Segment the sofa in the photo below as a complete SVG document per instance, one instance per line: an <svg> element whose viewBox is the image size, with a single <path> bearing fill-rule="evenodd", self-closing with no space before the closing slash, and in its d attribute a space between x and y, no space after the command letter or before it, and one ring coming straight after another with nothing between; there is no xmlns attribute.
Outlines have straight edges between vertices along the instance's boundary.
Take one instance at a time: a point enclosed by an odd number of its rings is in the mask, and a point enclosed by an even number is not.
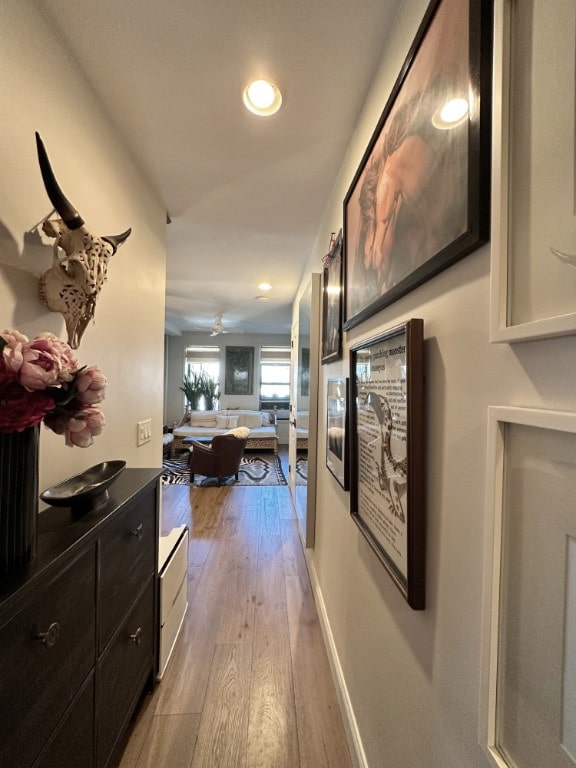
<svg viewBox="0 0 576 768"><path fill-rule="evenodd" d="M271 450L278 453L278 438L273 418L269 413L255 410L223 409L219 410L190 411L185 417L182 423L173 429L174 438L171 448L172 455L189 447L183 440L187 438L210 438L218 435L222 435L238 427L247 427L249 431L246 450Z"/></svg>

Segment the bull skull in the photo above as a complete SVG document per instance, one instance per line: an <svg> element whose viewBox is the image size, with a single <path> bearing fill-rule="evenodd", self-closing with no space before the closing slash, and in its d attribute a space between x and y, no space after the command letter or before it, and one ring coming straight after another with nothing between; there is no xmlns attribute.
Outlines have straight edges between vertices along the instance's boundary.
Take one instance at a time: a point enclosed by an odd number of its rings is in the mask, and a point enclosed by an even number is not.
<svg viewBox="0 0 576 768"><path fill-rule="evenodd" d="M108 261L131 233L131 228L116 236L94 236L87 229L82 218L63 194L54 176L42 139L36 132L36 140L41 173L48 196L55 210L61 218L44 220L42 228L47 236L54 238L52 267L40 278L40 296L45 305L52 311L61 313L65 320L69 346L73 349L77 349L88 324L94 317L96 301L107 276Z"/></svg>

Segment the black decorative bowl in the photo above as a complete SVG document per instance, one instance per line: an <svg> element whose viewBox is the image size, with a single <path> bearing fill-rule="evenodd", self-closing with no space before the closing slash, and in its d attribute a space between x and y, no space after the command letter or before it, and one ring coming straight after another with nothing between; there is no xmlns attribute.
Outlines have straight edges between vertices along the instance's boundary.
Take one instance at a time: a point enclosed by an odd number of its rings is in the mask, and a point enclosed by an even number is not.
<svg viewBox="0 0 576 768"><path fill-rule="evenodd" d="M80 474L70 478L42 492L40 498L52 506L69 507L76 513L82 513L90 511L104 503L108 498L107 490L125 468L126 462L122 460L114 460L100 463L86 470Z"/></svg>

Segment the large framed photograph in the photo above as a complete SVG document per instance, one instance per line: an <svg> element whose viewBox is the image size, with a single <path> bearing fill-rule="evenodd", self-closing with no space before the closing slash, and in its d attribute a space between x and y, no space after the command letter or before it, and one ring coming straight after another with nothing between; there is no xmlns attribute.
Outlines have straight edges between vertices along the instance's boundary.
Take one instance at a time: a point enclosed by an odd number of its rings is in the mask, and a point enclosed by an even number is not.
<svg viewBox="0 0 576 768"><path fill-rule="evenodd" d="M225 394L246 395L253 395L254 347L226 346L225 351Z"/></svg>
<svg viewBox="0 0 576 768"><path fill-rule="evenodd" d="M573 768L576 764L576 519L574 508L576 493L576 413L493 405L488 412L486 580L484 591L481 728L482 740L495 767L502 768Z"/></svg>
<svg viewBox="0 0 576 768"><path fill-rule="evenodd" d="M327 382L327 421L326 444L326 466L345 490L349 490L349 453L347 424L348 408L348 378L329 378Z"/></svg>
<svg viewBox="0 0 576 768"><path fill-rule="evenodd" d="M425 604L425 529L423 320L412 319L399 326L350 348L350 374L351 515L412 609L423 609Z"/></svg>
<svg viewBox="0 0 576 768"><path fill-rule="evenodd" d="M490 334L492 342L514 342L576 333L576 240L575 109L576 74L574 47L576 32L576 6L572 0L558 0L551 15L550 5L542 0L496 0L495 7L492 245Z"/></svg>
<svg viewBox="0 0 576 768"><path fill-rule="evenodd" d="M323 271L322 310L322 350L321 363L324 364L339 360L342 354L342 230L339 231L328 256L328 261Z"/></svg>
<svg viewBox="0 0 576 768"><path fill-rule="evenodd" d="M350 329L473 251L489 238L492 29L492 0L432 0L344 201L344 330Z"/></svg>

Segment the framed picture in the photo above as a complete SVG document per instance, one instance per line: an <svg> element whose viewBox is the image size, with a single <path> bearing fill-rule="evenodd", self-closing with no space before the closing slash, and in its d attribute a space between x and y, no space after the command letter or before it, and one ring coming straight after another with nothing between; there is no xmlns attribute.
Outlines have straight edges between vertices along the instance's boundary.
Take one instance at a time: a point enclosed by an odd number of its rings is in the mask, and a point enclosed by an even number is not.
<svg viewBox="0 0 576 768"><path fill-rule="evenodd" d="M576 333L576 316L574 300L576 293L576 182L574 171L574 95L576 87L576 73L574 63L574 40L576 33L576 10L572 0L560 0L554 4L553 18L546 3L528 0L519 3L508 0L495 0L493 176L491 295L490 335L493 342L514 342Z"/></svg>
<svg viewBox="0 0 576 768"><path fill-rule="evenodd" d="M425 515L424 468L423 320L411 319L402 325L350 348L350 366L351 515L412 609L423 609L425 604Z"/></svg>
<svg viewBox="0 0 576 768"><path fill-rule="evenodd" d="M345 490L349 490L349 451L347 426L348 378L329 378L327 382L327 422L326 445L326 466Z"/></svg>
<svg viewBox="0 0 576 768"><path fill-rule="evenodd" d="M323 364L339 360L342 354L342 231L340 230L330 251L328 262L323 271L322 310L322 352L321 363Z"/></svg>
<svg viewBox="0 0 576 768"><path fill-rule="evenodd" d="M492 4L490 0L432 0L344 201L344 330L350 329L462 258L489 239L492 28Z"/></svg>
<svg viewBox="0 0 576 768"><path fill-rule="evenodd" d="M576 764L576 562L576 516L574 508L576 493L576 413L525 408L493 406L488 409L487 530L484 594L481 729L483 743L497 768L567 768Z"/></svg>
<svg viewBox="0 0 576 768"><path fill-rule="evenodd" d="M253 395L254 347L225 346L225 394L246 395Z"/></svg>

